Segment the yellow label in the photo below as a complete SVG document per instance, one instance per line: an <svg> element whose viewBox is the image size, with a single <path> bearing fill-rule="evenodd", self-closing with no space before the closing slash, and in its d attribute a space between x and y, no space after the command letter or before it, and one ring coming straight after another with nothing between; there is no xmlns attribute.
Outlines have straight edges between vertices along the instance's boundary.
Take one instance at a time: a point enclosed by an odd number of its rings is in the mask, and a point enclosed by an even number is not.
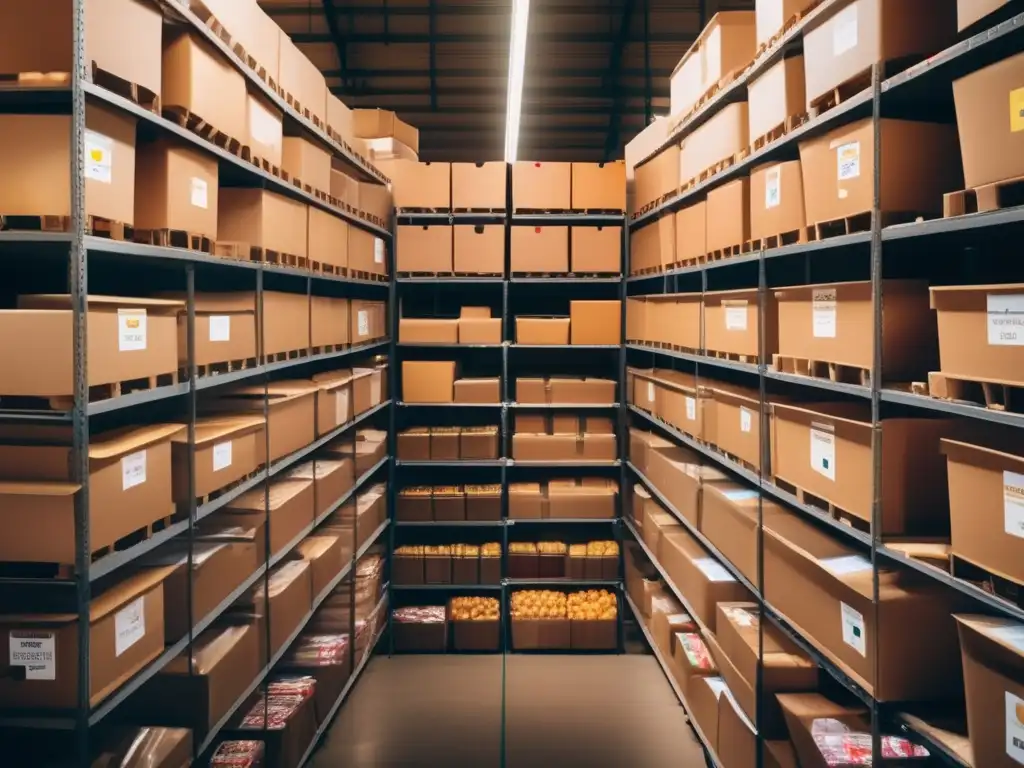
<svg viewBox="0 0 1024 768"><path fill-rule="evenodd" d="M1019 132L1024 131L1024 87L1010 92L1009 96L1010 100L1010 124L1011 132Z"/></svg>

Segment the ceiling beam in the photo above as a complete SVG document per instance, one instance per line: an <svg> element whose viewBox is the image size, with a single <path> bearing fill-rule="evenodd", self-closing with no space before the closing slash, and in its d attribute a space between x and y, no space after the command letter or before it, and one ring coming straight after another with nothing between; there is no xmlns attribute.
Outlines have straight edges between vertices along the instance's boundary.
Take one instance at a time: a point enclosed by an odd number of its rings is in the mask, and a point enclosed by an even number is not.
<svg viewBox="0 0 1024 768"><path fill-rule="evenodd" d="M440 33L432 37L429 33L353 33L347 36L348 44L429 44L432 40L437 43L500 44L507 41L507 34L499 33ZM618 38L604 33L538 33L530 35L530 43L545 43L562 45L579 44L615 44ZM317 32L297 32L290 35L295 44L315 44L332 42L331 35ZM692 32L653 34L649 40L653 43L661 43L682 45L682 41L694 38L696 33ZM626 43L631 42L642 43L643 39L638 37L625 40Z"/></svg>
<svg viewBox="0 0 1024 768"><path fill-rule="evenodd" d="M341 97L384 97L410 95L430 95L433 104L437 96L462 97L482 97L495 96L496 88L485 86L472 86L438 85L434 82L423 82L418 84L394 87L381 87L361 85L353 85L349 87L334 87L329 90ZM613 97L606 88L598 86L577 87L552 85L547 83L532 83L524 87L525 98L589 99L594 100L611 101ZM643 93L622 89L625 97L639 100L643 98Z"/></svg>
<svg viewBox="0 0 1024 768"><path fill-rule="evenodd" d="M442 2L437 4L435 12L440 15L479 16L493 16L508 17L510 11L509 4L463 4ZM548 3L537 9L538 16L568 15L592 17L604 11L590 5L555 3ZM288 7L269 7L264 10L273 18L295 17L304 17L310 15L310 9L305 6L292 6ZM411 6L399 5L387 7L388 13L395 16L410 16L421 17L430 15L429 6L417 5ZM382 13L381 5L346 5L343 10L348 14L377 17ZM617 8L613 7L610 12L615 12Z"/></svg>
<svg viewBox="0 0 1024 768"><path fill-rule="evenodd" d="M373 102L364 104L349 103L350 107L361 108L375 106L392 111L410 113L414 112L455 115L492 115L504 121L504 102L480 103L469 105L440 105L434 110L429 103L415 104L394 104ZM559 115L571 116L575 115L606 116L609 112L607 106L541 105L524 103L522 115L544 116ZM641 104L623 107L623 112L643 116L645 107Z"/></svg>
<svg viewBox="0 0 1024 768"><path fill-rule="evenodd" d="M337 10L334 4L334 0L322 0L323 9L328 23L330 41L334 44L339 60L339 76L344 84L346 80L347 60L347 50L346 43L338 23Z"/></svg>
<svg viewBox="0 0 1024 768"><path fill-rule="evenodd" d="M420 78L424 76L423 68L390 68L384 69L356 68L351 67L346 70L348 78L359 79ZM449 77L472 78L492 78L505 80L507 76L507 67L462 67L436 68L436 76L440 78ZM547 80L554 77L571 78L603 78L607 70L603 69L575 67L577 68L543 68L543 75ZM620 68L620 78L647 78L647 73L644 68ZM651 69L651 78L670 78L673 69ZM323 74L327 78L342 77L340 70L325 70ZM680 47L689 47L689 41L681 41Z"/></svg>
<svg viewBox="0 0 1024 768"><path fill-rule="evenodd" d="M608 130L605 145L605 159L610 160L613 151L618 148L621 120L621 114L624 98L624 89L619 87L619 77L625 48L629 38L631 24L634 13L635 0L627 0L622 10L618 34L611 53L607 84L608 88L608 94L612 97L613 103L608 125ZM649 41L645 40L643 44L647 45Z"/></svg>

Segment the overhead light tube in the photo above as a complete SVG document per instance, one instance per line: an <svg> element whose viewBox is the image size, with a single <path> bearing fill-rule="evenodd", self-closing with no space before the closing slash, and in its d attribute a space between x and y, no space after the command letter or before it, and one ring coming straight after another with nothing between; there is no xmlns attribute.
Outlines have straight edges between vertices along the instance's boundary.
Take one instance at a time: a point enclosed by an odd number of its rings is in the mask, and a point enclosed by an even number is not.
<svg viewBox="0 0 1024 768"><path fill-rule="evenodd" d="M513 0L512 24L511 31L507 99L505 146L505 162L511 163L516 161L517 155L522 107L522 101L530 0Z"/></svg>

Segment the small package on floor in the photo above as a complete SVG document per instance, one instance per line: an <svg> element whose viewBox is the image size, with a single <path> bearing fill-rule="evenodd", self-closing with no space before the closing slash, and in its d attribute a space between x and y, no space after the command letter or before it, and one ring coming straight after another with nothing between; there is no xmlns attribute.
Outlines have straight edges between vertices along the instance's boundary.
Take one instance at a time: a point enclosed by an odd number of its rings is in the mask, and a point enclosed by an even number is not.
<svg viewBox="0 0 1024 768"><path fill-rule="evenodd" d="M232 740L222 742L217 748L210 761L210 768L263 768L265 753L264 742L255 740Z"/></svg>

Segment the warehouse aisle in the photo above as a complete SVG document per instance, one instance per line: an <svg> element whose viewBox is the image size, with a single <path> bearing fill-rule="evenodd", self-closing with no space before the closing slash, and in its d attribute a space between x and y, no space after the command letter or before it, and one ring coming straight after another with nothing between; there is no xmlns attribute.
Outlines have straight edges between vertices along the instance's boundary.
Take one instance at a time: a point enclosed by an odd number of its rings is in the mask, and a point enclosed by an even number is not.
<svg viewBox="0 0 1024 768"><path fill-rule="evenodd" d="M588 656L512 654L507 659L507 768L526 768L539 765L589 765L595 768L635 765L650 768L704 768L703 754L655 659L649 655ZM463 768L494 768L501 765L501 658L497 656L452 656L379 656L371 662L314 758L313 768L413 768L451 765Z"/></svg>

